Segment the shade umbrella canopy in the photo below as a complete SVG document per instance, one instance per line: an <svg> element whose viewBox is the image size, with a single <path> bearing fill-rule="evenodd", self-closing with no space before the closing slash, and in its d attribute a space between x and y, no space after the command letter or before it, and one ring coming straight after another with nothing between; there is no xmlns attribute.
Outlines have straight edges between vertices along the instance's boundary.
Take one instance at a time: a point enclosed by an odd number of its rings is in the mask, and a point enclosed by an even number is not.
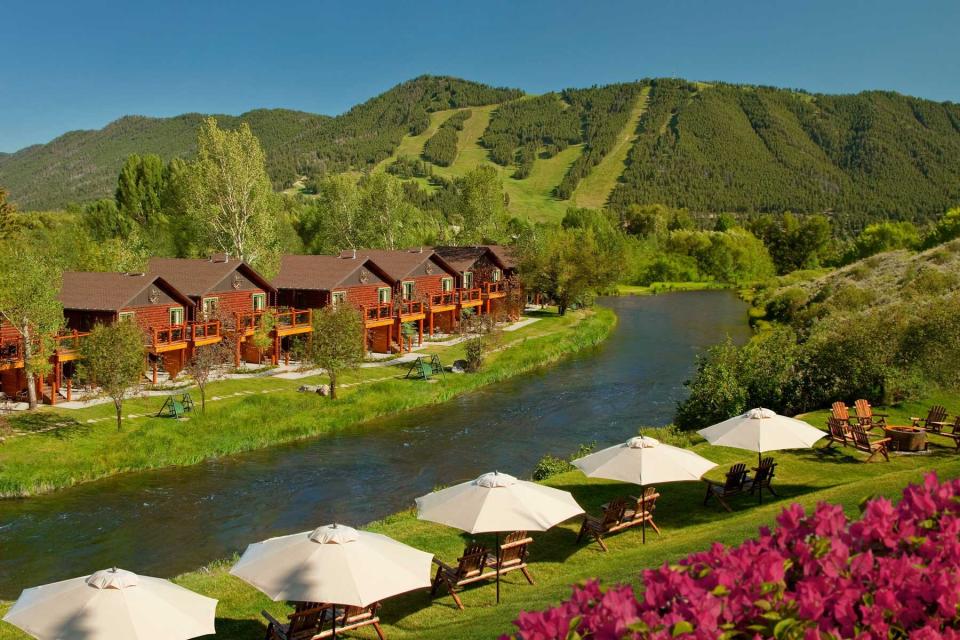
<svg viewBox="0 0 960 640"><path fill-rule="evenodd" d="M620 444L599 451L573 461L572 464L580 469L589 477L616 480L646 486L669 482L696 481L717 464L691 451L662 443L652 437L638 436Z"/></svg>
<svg viewBox="0 0 960 640"><path fill-rule="evenodd" d="M521 481L508 474L493 472L482 475L474 480L449 487L416 499L418 518L450 526L469 533L516 531L544 531L555 525L584 512L569 492L526 481Z"/></svg>
<svg viewBox="0 0 960 640"><path fill-rule="evenodd" d="M249 583L276 601L283 600L328 603L365 607L393 595L430 586L430 576L433 555L419 550L380 534L360 531L347 526L333 524L320 527L313 531L273 538L249 545L240 559L229 572Z"/></svg>
<svg viewBox="0 0 960 640"><path fill-rule="evenodd" d="M88 577L77 578L24 590L19 598L3 619L34 637L43 640L184 640L215 633L215 612L217 600L205 597L162 579L137 575L125 570L111 569L97 572Z"/></svg>
<svg viewBox="0 0 960 640"><path fill-rule="evenodd" d="M760 453L777 450L807 448L825 436L824 432L802 421L777 414L770 409L757 408L697 432L711 444L754 451Z"/></svg>

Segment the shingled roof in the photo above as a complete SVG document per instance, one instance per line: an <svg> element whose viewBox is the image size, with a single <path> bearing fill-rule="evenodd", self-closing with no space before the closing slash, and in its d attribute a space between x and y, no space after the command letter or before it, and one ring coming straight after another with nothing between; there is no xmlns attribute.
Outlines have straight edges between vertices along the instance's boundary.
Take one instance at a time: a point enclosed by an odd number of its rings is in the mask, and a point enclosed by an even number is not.
<svg viewBox="0 0 960 640"><path fill-rule="evenodd" d="M148 273L162 277L188 296L201 297L211 291L235 270L239 271L262 289L273 292L273 286L251 267L241 260L231 260L222 253L207 259L151 258L148 264Z"/></svg>
<svg viewBox="0 0 960 640"><path fill-rule="evenodd" d="M518 265L513 247L498 245L488 245L489 250L499 259L506 269L516 269Z"/></svg>
<svg viewBox="0 0 960 640"><path fill-rule="evenodd" d="M155 286L185 306L191 305L192 301L163 278L157 276L137 273L93 272L63 272L63 285L60 292L59 298L65 309L118 312L129 306L131 301L149 287Z"/></svg>
<svg viewBox="0 0 960 640"><path fill-rule="evenodd" d="M281 258L280 271L273 281L273 286L280 289L322 290L329 291L336 288L361 268L365 268L377 278L387 284L392 283L385 272L374 262L364 257L353 258L324 255L285 255Z"/></svg>
<svg viewBox="0 0 960 640"><path fill-rule="evenodd" d="M369 258L389 276L390 280L395 282L402 280L428 260L432 260L451 274L456 274L456 269L451 266L438 254L434 250L427 248L422 249L402 250L391 250L361 249L357 250L357 255L362 257Z"/></svg>
<svg viewBox="0 0 960 640"><path fill-rule="evenodd" d="M488 246L482 245L475 246L437 246L432 249L445 260L449 265L459 272L463 272L472 270L476 262L485 254L489 255L497 266L503 269L509 268L503 262L498 254L491 250Z"/></svg>

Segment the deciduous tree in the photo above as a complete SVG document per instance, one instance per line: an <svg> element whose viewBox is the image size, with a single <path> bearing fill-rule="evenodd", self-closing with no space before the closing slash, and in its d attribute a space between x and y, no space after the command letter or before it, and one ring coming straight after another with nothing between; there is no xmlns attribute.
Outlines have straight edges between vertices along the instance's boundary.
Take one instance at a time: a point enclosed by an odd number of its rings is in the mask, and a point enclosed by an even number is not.
<svg viewBox="0 0 960 640"><path fill-rule="evenodd" d="M356 309L346 304L340 304L315 311L313 317L313 330L311 338L305 350L305 359L314 365L326 369L330 382L330 400L335 399L338 378L344 372L355 368L362 362L364 351L364 330L362 318Z"/></svg>
<svg viewBox="0 0 960 640"><path fill-rule="evenodd" d="M103 393L112 399L116 413L117 429L121 431L123 402L137 389L145 369L145 339L142 331L134 321L122 320L112 324L97 324L83 342L81 350L83 358L80 375L91 384L101 389Z"/></svg>

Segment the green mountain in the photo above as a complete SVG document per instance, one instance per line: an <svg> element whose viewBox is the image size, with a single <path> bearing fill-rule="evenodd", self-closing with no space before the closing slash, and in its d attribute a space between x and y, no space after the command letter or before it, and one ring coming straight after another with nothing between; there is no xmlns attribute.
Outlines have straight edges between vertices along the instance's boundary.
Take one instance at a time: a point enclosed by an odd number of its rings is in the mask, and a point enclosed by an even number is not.
<svg viewBox="0 0 960 640"><path fill-rule="evenodd" d="M656 79L529 96L515 89L495 88L454 78L425 76L403 83L335 118L286 110L257 110L238 116L217 116L226 127L246 120L265 145L270 173L277 189L288 188L305 174L386 169L433 190L432 179L462 175L481 163L493 163L503 180L512 213L537 219L557 219L569 206L610 206L615 209L655 202L702 212L832 212L853 228L875 218L924 219L960 203L960 106L874 91L851 95L823 95L776 88ZM123 160L131 153L157 153L165 158L191 155L199 113L169 118L125 117L98 131L80 131L0 157L0 180L22 209L51 208L110 195Z"/></svg>

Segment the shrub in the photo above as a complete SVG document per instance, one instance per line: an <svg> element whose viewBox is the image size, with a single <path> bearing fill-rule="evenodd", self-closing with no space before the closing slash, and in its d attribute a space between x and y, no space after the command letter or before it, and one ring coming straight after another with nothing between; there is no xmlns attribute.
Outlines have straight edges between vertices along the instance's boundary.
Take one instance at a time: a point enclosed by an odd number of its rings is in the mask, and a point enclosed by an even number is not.
<svg viewBox="0 0 960 640"><path fill-rule="evenodd" d="M538 481L546 479L559 474L568 472L575 469L571 462L592 452L595 447L595 442L588 445L581 444L576 451L566 459L547 454L540 459L534 469L531 476L533 480Z"/></svg>
<svg viewBox="0 0 960 640"><path fill-rule="evenodd" d="M482 366L485 359L486 348L482 337L477 337L464 342L465 352L465 358L467 365L467 371L472 372L478 372Z"/></svg>
<svg viewBox="0 0 960 640"><path fill-rule="evenodd" d="M957 628L960 593L960 479L940 483L933 472L920 485L907 486L898 505L882 497L867 501L859 519L850 522L841 506L821 503L810 515L797 503L780 512L775 530L762 528L759 537L730 548L717 543L709 550L693 554L678 563L642 572L643 591L637 595L629 584L605 589L595 580L574 588L572 598L546 611L521 613L515 622L518 629L515 639L534 640L553 638L675 638L710 639L718 637L835 638L960 638Z"/></svg>

